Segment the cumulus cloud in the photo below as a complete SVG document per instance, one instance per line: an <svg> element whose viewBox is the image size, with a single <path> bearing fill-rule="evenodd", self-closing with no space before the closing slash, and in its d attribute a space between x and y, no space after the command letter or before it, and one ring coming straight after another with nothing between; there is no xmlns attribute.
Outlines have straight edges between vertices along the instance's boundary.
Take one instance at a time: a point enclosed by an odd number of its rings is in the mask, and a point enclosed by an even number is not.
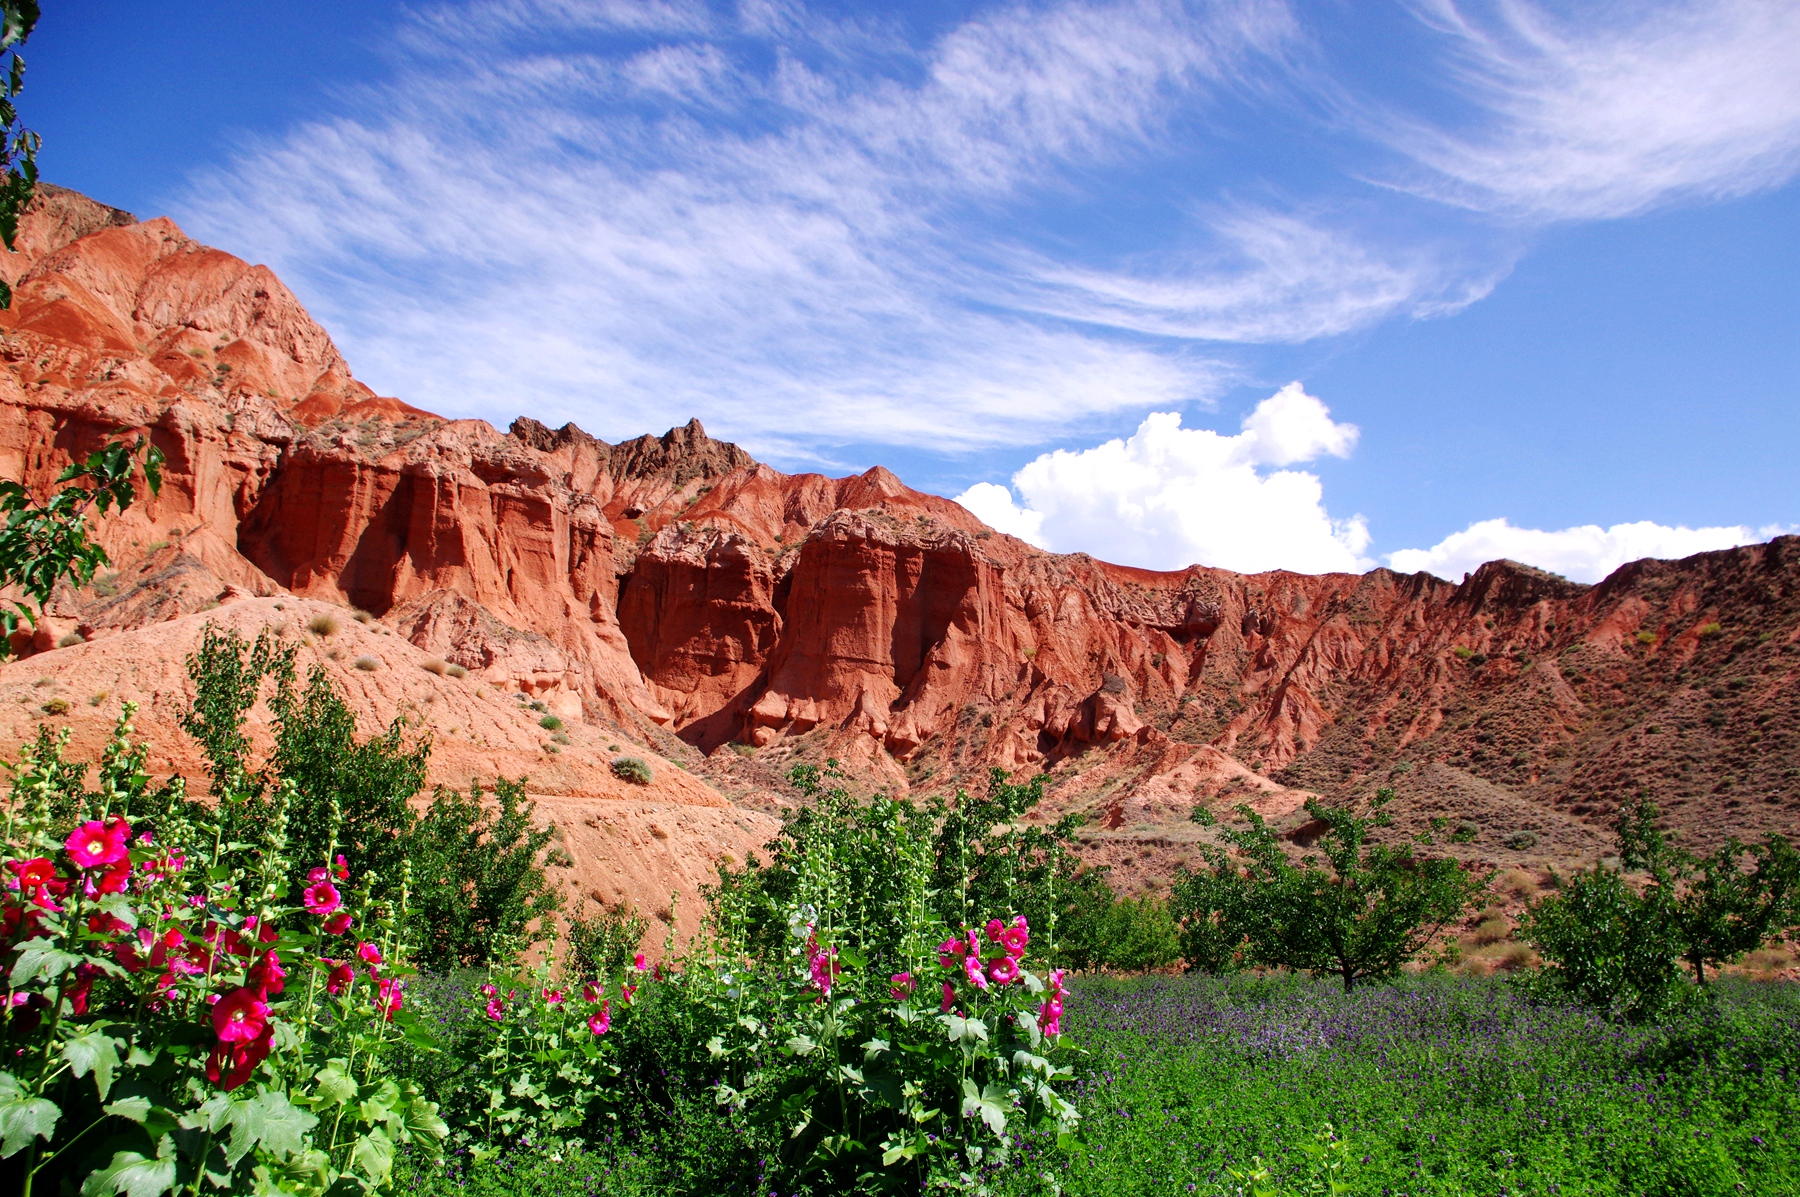
<svg viewBox="0 0 1800 1197"><path fill-rule="evenodd" d="M1377 133L1430 172L1406 184L1437 199L1533 220L1623 217L1681 198L1717 199L1747 194L1787 182L1800 166L1800 6L1789 0L1700 0L1652 5L1590 6L1565 19L1523 0L1415 0L1415 10L1444 36L1454 72L1449 82L1479 115L1455 129L1414 117L1376 120Z"/></svg>
<svg viewBox="0 0 1800 1197"><path fill-rule="evenodd" d="M1086 551L1110 561L1154 569L1177 569L1196 563L1248 572L1283 569L1314 573L1365 570L1375 563L1363 556L1371 537L1361 516L1334 520L1324 508L1320 478L1309 472L1280 468L1325 456L1348 457L1359 435L1356 426L1333 421L1326 406L1294 382L1258 405L1235 436L1182 427L1179 412L1148 414L1132 436L1080 451L1060 450L1039 456L1012 475L1012 491L993 483L977 484L956 499L990 525L1056 551Z"/></svg>
<svg viewBox="0 0 1800 1197"><path fill-rule="evenodd" d="M1787 531L1778 525L1756 529L1744 526L1701 527L1667 526L1644 520L1607 526L1587 525L1552 531L1514 527L1505 517L1477 522L1428 548L1403 550L1387 555L1389 567L1404 573L1425 572L1454 580L1487 561L1512 559L1586 583L1598 582L1626 562L1647 558L1675 559L1696 553L1763 541Z"/></svg>

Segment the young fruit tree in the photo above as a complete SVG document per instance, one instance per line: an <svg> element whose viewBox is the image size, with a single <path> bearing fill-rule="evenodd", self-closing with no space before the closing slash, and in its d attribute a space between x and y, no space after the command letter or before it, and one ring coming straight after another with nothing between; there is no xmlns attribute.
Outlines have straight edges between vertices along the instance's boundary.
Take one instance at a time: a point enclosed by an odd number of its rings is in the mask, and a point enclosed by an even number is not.
<svg viewBox="0 0 1800 1197"><path fill-rule="evenodd" d="M1452 921L1459 918L1485 884L1455 860L1416 856L1413 844L1430 845L1428 836L1403 844L1370 843L1370 831L1391 825L1385 807L1394 795L1384 788L1373 799L1368 817L1310 799L1305 808L1323 828L1315 844L1318 853L1292 863L1272 828L1246 805L1236 809L1248 827L1223 829L1221 836L1233 851L1205 848L1206 866L1177 879L1173 901L1182 923L1189 966L1219 972L1247 963L1340 977L1347 993L1360 981L1390 978L1415 957Z"/></svg>
<svg viewBox="0 0 1800 1197"><path fill-rule="evenodd" d="M1620 868L1598 864L1561 882L1558 892L1529 906L1520 931L1548 962L1542 983L1588 1004L1637 1020L1653 1017L1676 999L1679 966L1685 962L1699 985L1707 984L1707 970L1737 960L1800 919L1800 854L1779 835L1749 846L1733 838L1703 857L1679 848L1656 826L1657 807L1642 799L1622 812L1618 828ZM1641 887L1628 882L1627 871L1646 875Z"/></svg>

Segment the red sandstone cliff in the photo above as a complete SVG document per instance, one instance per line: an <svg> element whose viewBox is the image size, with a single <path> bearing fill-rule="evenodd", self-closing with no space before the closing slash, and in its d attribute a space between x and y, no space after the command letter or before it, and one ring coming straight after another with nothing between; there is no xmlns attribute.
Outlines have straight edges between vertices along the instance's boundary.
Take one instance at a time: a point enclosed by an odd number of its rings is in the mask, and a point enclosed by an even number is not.
<svg viewBox="0 0 1800 1197"><path fill-rule="evenodd" d="M1090 812L1097 856L1151 872L1181 858L1198 832L1185 818L1194 803L1246 800L1288 817L1309 791L1344 797L1392 784L1410 818L1470 819L1481 826L1473 851L1498 860L1588 857L1604 848L1611 809L1632 791L1647 790L1702 835L1794 829L1799 822L1800 540L1668 562L1641 562L1590 588L1501 561L1457 585L1427 576L1143 571L1039 551L988 529L954 502L912 491L882 468L849 479L783 475L689 425L618 445L521 418L506 435L479 421L445 421L363 388L325 334L270 272L190 241L168 220L141 222L51 188L25 223L14 310L0 318L0 471L38 486L72 456L124 431L146 430L170 458L164 494L104 527L119 573L86 593L62 595L34 656L5 674L55 677L70 650L50 647L76 627L100 648L239 596L294 597L362 608L410 651L466 666L475 678L540 702L603 739L649 743L733 795L768 789L781 765L835 755L879 785L933 789L976 778L988 767L1052 772L1052 809ZM457 758L477 774L478 743Z"/></svg>

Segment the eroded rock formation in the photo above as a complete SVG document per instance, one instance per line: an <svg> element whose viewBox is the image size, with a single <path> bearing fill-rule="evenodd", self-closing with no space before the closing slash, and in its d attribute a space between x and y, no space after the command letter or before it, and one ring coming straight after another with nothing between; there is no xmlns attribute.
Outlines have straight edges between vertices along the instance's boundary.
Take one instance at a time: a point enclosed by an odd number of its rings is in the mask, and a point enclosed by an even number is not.
<svg viewBox="0 0 1800 1197"><path fill-rule="evenodd" d="M144 431L169 455L166 490L103 528L120 571L89 591L61 596L21 671L54 673L67 631L104 642L238 598L292 596L361 609L414 649L613 736L661 745L703 777L756 767L732 792L765 788L781 764L837 757L872 782L901 791L973 782L991 767L1052 773L1051 811L1088 811L1100 851L1143 870L1182 858L1193 804L1243 802L1288 818L1309 792L1349 798L1391 784L1418 827L1434 816L1477 822L1476 852L1574 859L1601 850L1617 802L1647 790L1702 836L1793 829L1800 818L1795 674L1800 662L1800 542L1793 539L1675 562L1640 562L1589 588L1509 562L1489 563L1459 585L1425 575L1243 575L1198 567L1162 574L1044 552L990 530L954 502L910 490L884 468L842 479L780 473L690 424L620 444L520 418L505 435L481 421L446 421L363 388L325 334L270 272L194 243L166 219L144 222L52 188L25 222L14 309L0 318L0 471L43 487L68 460L114 436Z"/></svg>

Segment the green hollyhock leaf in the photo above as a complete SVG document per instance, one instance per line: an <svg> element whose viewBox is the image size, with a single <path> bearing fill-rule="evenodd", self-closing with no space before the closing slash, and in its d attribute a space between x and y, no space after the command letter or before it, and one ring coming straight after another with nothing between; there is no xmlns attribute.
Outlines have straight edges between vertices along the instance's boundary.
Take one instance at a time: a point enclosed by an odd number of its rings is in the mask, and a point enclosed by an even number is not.
<svg viewBox="0 0 1800 1197"><path fill-rule="evenodd" d="M10 1073L0 1072L0 1158L11 1157L38 1137L50 1140L61 1112L55 1103L40 1097L34 1098Z"/></svg>

